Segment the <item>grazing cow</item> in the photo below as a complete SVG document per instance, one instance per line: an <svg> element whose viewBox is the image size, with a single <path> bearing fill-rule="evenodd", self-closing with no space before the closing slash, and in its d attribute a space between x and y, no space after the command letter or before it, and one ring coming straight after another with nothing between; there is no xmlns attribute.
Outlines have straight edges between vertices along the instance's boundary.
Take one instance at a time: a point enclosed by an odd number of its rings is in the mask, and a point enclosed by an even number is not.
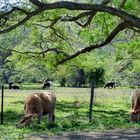
<svg viewBox="0 0 140 140"><path fill-rule="evenodd" d="M130 116L130 121L133 122L138 122L140 119L140 90L136 90L136 91L132 93L132 100L131 98L132 104L132 110Z"/></svg>
<svg viewBox="0 0 140 140"><path fill-rule="evenodd" d="M33 117L37 117L38 119L38 123L40 123L43 115L47 114L48 115L48 119L49 123L53 123L55 121L55 117L54 113L56 101L56 97L53 93L49 92L45 92L47 93L35 93L30 95L26 98L24 107L25 115L21 120L19 123L19 126L25 126L30 125L31 121Z"/></svg>
<svg viewBox="0 0 140 140"><path fill-rule="evenodd" d="M115 89L116 87L116 83L114 82L109 82L105 84L104 88L112 88L110 89L114 88Z"/></svg>
<svg viewBox="0 0 140 140"><path fill-rule="evenodd" d="M50 84L51 83L48 82L44 83L44 84L42 88L45 89L50 89Z"/></svg>
<svg viewBox="0 0 140 140"><path fill-rule="evenodd" d="M9 85L9 89L12 89L12 86L13 82L10 82Z"/></svg>
<svg viewBox="0 0 140 140"><path fill-rule="evenodd" d="M13 84L13 82L10 82L9 85L9 89L19 89L21 88L17 85Z"/></svg>
<svg viewBox="0 0 140 140"><path fill-rule="evenodd" d="M15 89L20 89L18 85L13 85L12 88Z"/></svg>
<svg viewBox="0 0 140 140"><path fill-rule="evenodd" d="M45 89L50 89L50 87L53 83L51 80L47 79L44 84L42 88Z"/></svg>

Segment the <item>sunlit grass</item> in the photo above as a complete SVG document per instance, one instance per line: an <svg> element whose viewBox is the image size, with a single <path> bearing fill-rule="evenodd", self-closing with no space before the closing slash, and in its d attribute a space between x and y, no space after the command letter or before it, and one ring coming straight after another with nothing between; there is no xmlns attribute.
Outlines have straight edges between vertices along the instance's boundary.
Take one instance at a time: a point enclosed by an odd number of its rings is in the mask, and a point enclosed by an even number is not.
<svg viewBox="0 0 140 140"><path fill-rule="evenodd" d="M38 133L50 135L61 134L66 132L77 131L77 132L82 131L104 130L108 129L119 128L126 128L130 127L139 126L139 124L135 125L136 124L130 124L129 119L129 113L131 108L130 97L132 90L127 88L123 89L119 88L115 90L113 89L95 89L94 103L93 108L93 120L90 124L88 119L89 111L90 89L86 88L69 88L51 87L50 91L56 94L57 99L56 112L56 121L54 125L50 128L47 122L47 118L45 115L41 124L37 124L35 119L33 123L30 127L22 128L16 128L16 125L20 119L24 115L23 110L25 97L29 95L29 94L37 92L44 92L48 90L38 90L5 90L4 93L5 96L4 101L4 124L0 126L0 139L23 139L28 134L33 133L37 134Z"/></svg>

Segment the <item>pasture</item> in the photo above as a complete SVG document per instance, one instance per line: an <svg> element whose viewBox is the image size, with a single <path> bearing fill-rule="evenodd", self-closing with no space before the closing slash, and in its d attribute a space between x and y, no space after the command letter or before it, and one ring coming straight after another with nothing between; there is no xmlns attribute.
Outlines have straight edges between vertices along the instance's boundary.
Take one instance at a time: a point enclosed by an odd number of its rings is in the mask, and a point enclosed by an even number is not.
<svg viewBox="0 0 140 140"><path fill-rule="evenodd" d="M104 88L95 89L95 95L93 109L93 120L90 124L88 118L89 112L90 88L68 88L54 87L49 90L56 94L57 99L56 112L56 121L54 125L50 127L47 123L46 116L44 116L41 124L37 124L35 119L31 126L23 128L17 128L16 125L20 119L20 118L24 116L23 112L24 104L25 97L29 94L36 92L44 92L48 90L10 90L6 89L4 92L5 97L4 100L4 124L0 126L0 139L23 139L29 134L36 134L57 135L69 132L93 131L110 129L119 128L139 127L139 124L131 124L129 121L129 113L131 109L130 97L131 93L134 89L123 88L111 89L102 89Z"/></svg>

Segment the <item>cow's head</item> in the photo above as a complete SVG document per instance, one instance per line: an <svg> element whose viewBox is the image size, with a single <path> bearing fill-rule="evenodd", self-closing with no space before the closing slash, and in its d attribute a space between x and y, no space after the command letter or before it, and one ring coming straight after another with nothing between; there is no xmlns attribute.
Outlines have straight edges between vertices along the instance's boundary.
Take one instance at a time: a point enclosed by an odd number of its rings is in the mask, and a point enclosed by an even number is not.
<svg viewBox="0 0 140 140"><path fill-rule="evenodd" d="M140 115L139 110L134 110L136 111L132 110L130 114L130 121L133 122L138 122L140 118Z"/></svg>
<svg viewBox="0 0 140 140"><path fill-rule="evenodd" d="M23 127L28 126L31 124L33 116L35 116L33 114L29 114L25 116L19 121L19 122L17 126L19 127Z"/></svg>

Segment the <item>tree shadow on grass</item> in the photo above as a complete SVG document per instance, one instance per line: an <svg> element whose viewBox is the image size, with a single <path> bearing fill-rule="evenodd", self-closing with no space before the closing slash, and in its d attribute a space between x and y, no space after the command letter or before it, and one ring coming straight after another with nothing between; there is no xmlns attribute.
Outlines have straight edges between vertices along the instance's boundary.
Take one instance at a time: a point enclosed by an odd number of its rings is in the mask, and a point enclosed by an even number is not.
<svg viewBox="0 0 140 140"><path fill-rule="evenodd" d="M12 125L17 123L21 118L22 116L23 118L23 114L21 113L19 113L15 111L7 110L8 111L4 111L4 119L3 123L6 124L12 124Z"/></svg>
<svg viewBox="0 0 140 140"><path fill-rule="evenodd" d="M98 113L101 115L105 116L106 115L111 115L115 117L119 116L128 115L128 111L127 111L120 109L116 111L106 110L93 110L93 112Z"/></svg>
<svg viewBox="0 0 140 140"><path fill-rule="evenodd" d="M17 105L22 104L24 104L24 101L13 101L15 102L11 102L11 104Z"/></svg>
<svg viewBox="0 0 140 140"><path fill-rule="evenodd" d="M77 109L75 108L74 107L73 102L63 101L59 102L57 102L56 109L57 110L63 112L73 111Z"/></svg>
<svg viewBox="0 0 140 140"><path fill-rule="evenodd" d="M71 131L80 129L84 130L84 128L89 128L87 127L94 125L92 126L98 127L102 121L105 128L111 126L109 125L114 125L114 123L116 123L120 122L120 118L122 119L121 121L126 123L129 122L128 117L129 116L127 111L123 110L119 110L121 109L115 111L109 110L104 110L102 109L98 110L93 109L93 122L89 123L88 118L89 114L89 110L87 104L84 104L77 108L73 105L73 102L64 101L58 102L57 101L56 110L56 121L52 128L53 130L51 131L64 131L66 132L70 130ZM8 125L9 124L16 125L19 121L24 115L24 113L15 111L8 110L4 112L4 123ZM33 130L33 132L37 132L41 130L44 131L50 129L48 123L46 126L47 120L46 116L44 116L41 124L39 126L36 121L35 119L33 126L27 128ZM14 104L23 104L23 102L21 101L16 101L18 102L14 102ZM109 121L111 124L106 124L108 125L107 127L105 123ZM63 116L63 114L65 114L67 113L69 115ZM96 105L96 107L100 107L100 105ZM84 107L84 111L82 110ZM24 108L20 109L23 110L23 109ZM47 125L47 129L46 127ZM86 110L88 111L85 111Z"/></svg>
<svg viewBox="0 0 140 140"><path fill-rule="evenodd" d="M93 110L93 117L94 123L96 119L97 121L98 120L103 122L103 123L107 125L105 126L109 125L105 123L108 122L109 122L110 125L114 125L115 126L116 124L116 128L118 125L118 127L122 125L123 127L123 125L127 125L128 122L128 124L130 123L130 119L129 112L124 110L119 109L115 111L109 110ZM95 120L94 117L96 118Z"/></svg>
<svg viewBox="0 0 140 140"><path fill-rule="evenodd" d="M80 109L84 109L83 108L87 109L87 112L86 113L89 113L89 108L87 107L90 107L86 105L82 105L78 108L75 107L73 103L74 102L70 102L62 101L63 102L58 102L57 105L56 110L60 111L61 112L69 112L73 111L74 112L79 112L80 114ZM95 113L100 115L104 117L111 116L117 117L118 116L124 116L128 115L129 112L125 110L121 109L119 109L115 111L109 110L103 110L99 109L97 110L93 109L92 112L93 110L93 115ZM102 105L100 105L96 104L95 106L98 107L102 107ZM93 107L94 109L94 105ZM86 112L82 112L84 113Z"/></svg>

